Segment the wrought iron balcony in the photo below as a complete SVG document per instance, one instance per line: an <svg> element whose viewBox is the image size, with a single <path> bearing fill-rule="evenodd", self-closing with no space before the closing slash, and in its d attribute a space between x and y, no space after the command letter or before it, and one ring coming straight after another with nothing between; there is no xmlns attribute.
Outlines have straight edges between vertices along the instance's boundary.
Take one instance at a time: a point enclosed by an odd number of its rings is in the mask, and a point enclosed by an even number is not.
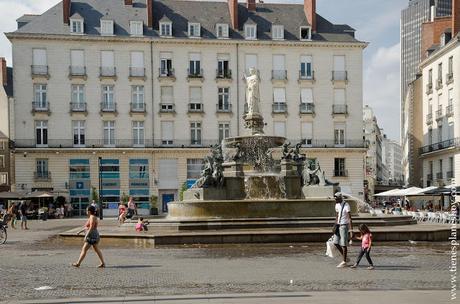
<svg viewBox="0 0 460 304"><path fill-rule="evenodd" d="M204 111L203 103L190 102L188 106L188 112L191 113L203 113Z"/></svg>
<svg viewBox="0 0 460 304"><path fill-rule="evenodd" d="M432 94L433 92L433 84L434 83L430 82L426 85L426 94Z"/></svg>
<svg viewBox="0 0 460 304"><path fill-rule="evenodd" d="M86 67L84 66L69 66L69 76L72 77L86 77L87 75L86 71Z"/></svg>
<svg viewBox="0 0 460 304"><path fill-rule="evenodd" d="M454 114L453 109L453 105L451 104L447 106L446 109L446 116L449 117L453 116Z"/></svg>
<svg viewBox="0 0 460 304"><path fill-rule="evenodd" d="M443 86L442 78L438 79L437 78L436 85L436 89L438 90L442 88Z"/></svg>
<svg viewBox="0 0 460 304"><path fill-rule="evenodd" d="M439 121L437 120L442 120L443 116L443 113L442 108L440 108L436 111L435 115L436 113L436 120Z"/></svg>
<svg viewBox="0 0 460 304"><path fill-rule="evenodd" d="M51 181L51 172L47 171L38 171L34 172L34 181L37 182L47 182Z"/></svg>
<svg viewBox="0 0 460 304"><path fill-rule="evenodd" d="M100 67L100 77L116 77L116 67Z"/></svg>
<svg viewBox="0 0 460 304"><path fill-rule="evenodd" d="M453 83L454 79L453 76L453 72L449 72L451 73L447 73L446 76L446 83L448 84Z"/></svg>
<svg viewBox="0 0 460 304"><path fill-rule="evenodd" d="M87 110L87 103L85 102L71 102L70 104L70 108L71 112L86 112Z"/></svg>
<svg viewBox="0 0 460 304"><path fill-rule="evenodd" d="M145 113L146 111L146 103L132 103L131 101L130 106L130 111L136 113Z"/></svg>
<svg viewBox="0 0 460 304"><path fill-rule="evenodd" d="M216 104L216 112L219 113L231 113L232 111L232 104L228 103L220 103Z"/></svg>
<svg viewBox="0 0 460 304"><path fill-rule="evenodd" d="M433 181L433 174L427 174L427 181Z"/></svg>
<svg viewBox="0 0 460 304"><path fill-rule="evenodd" d="M454 171L447 171L446 174L446 178L449 179L453 179L454 177Z"/></svg>
<svg viewBox="0 0 460 304"><path fill-rule="evenodd" d="M444 150L450 148L456 147L460 147L460 137L455 138L451 139L425 146L421 148L420 149L420 154L424 154L437 151Z"/></svg>
<svg viewBox="0 0 460 304"><path fill-rule="evenodd" d="M187 69L188 74L188 78L190 79L194 79L194 78L198 79L202 79L203 77L203 69L191 69L193 70Z"/></svg>
<svg viewBox="0 0 460 304"><path fill-rule="evenodd" d="M432 113L428 113L426 116L426 124L432 124L433 120L433 116Z"/></svg>
<svg viewBox="0 0 460 304"><path fill-rule="evenodd" d="M348 106L346 105L333 105L332 108L332 114L344 114L344 115L348 114Z"/></svg>
<svg viewBox="0 0 460 304"><path fill-rule="evenodd" d="M230 69L217 69L216 72L216 78L219 79L232 79L232 73Z"/></svg>
<svg viewBox="0 0 460 304"><path fill-rule="evenodd" d="M117 104L114 102L101 102L100 104L101 108L101 112L113 112L113 113L117 112Z"/></svg>
<svg viewBox="0 0 460 304"><path fill-rule="evenodd" d="M49 112L50 110L50 103L47 101L33 101L32 104L32 111L35 112Z"/></svg>
<svg viewBox="0 0 460 304"><path fill-rule="evenodd" d="M42 76L49 77L49 73L48 66L44 65L32 65L31 68L31 72L32 76Z"/></svg>
<svg viewBox="0 0 460 304"><path fill-rule="evenodd" d="M287 80L287 71L285 70L272 70L272 80Z"/></svg>
<svg viewBox="0 0 460 304"><path fill-rule="evenodd" d="M314 103L300 103L299 108L300 113L303 114L314 114L315 112L315 107Z"/></svg>
<svg viewBox="0 0 460 304"><path fill-rule="evenodd" d="M301 72L303 71L299 70L299 80L315 80L315 72L313 71L311 71L311 74L309 74L305 71Z"/></svg>
<svg viewBox="0 0 460 304"><path fill-rule="evenodd" d="M274 102L272 105L272 112L275 113L287 113L287 104L284 102Z"/></svg>
<svg viewBox="0 0 460 304"><path fill-rule="evenodd" d="M348 75L347 71L332 71L332 81L348 81Z"/></svg>
<svg viewBox="0 0 460 304"><path fill-rule="evenodd" d="M436 173L436 179L439 180L443 179L443 172L440 172Z"/></svg>
<svg viewBox="0 0 460 304"><path fill-rule="evenodd" d="M173 103L160 103L160 113L175 113L175 104Z"/></svg>
<svg viewBox="0 0 460 304"><path fill-rule="evenodd" d="M168 69L166 68L159 68L159 78L166 78L175 79L175 70L172 68Z"/></svg>
<svg viewBox="0 0 460 304"><path fill-rule="evenodd" d="M146 74L145 72L145 68L143 67L130 67L129 70L129 74L131 78L145 78Z"/></svg>

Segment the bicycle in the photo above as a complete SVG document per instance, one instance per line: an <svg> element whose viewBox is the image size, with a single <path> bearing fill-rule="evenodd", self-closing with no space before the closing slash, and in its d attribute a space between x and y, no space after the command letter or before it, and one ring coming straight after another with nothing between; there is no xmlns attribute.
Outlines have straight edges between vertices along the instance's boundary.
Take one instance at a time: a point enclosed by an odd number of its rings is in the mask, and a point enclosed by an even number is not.
<svg viewBox="0 0 460 304"><path fill-rule="evenodd" d="M0 220L0 245L3 244L5 244L7 240L7 230L8 226L7 225L8 221L8 217L6 216L4 217L3 218L1 222Z"/></svg>

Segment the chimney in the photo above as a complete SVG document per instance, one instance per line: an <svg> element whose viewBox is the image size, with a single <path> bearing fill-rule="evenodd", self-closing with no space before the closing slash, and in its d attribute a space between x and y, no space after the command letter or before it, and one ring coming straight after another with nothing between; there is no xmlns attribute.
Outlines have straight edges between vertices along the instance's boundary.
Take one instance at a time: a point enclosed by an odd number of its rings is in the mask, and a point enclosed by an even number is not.
<svg viewBox="0 0 460 304"><path fill-rule="evenodd" d="M250 11L254 11L255 13L256 9L256 4L255 0L247 0L246 4L247 8Z"/></svg>
<svg viewBox="0 0 460 304"><path fill-rule="evenodd" d="M65 24L69 24L70 22L69 17L70 19L71 5L71 0L64 0L62 1L63 9L63 21Z"/></svg>
<svg viewBox="0 0 460 304"><path fill-rule="evenodd" d="M133 0L124 0L124 4L128 6L128 5L131 6L133 5Z"/></svg>
<svg viewBox="0 0 460 304"><path fill-rule="evenodd" d="M7 70L6 59L2 57L0 57L0 69L2 77L2 83L5 87L7 84Z"/></svg>
<svg viewBox="0 0 460 304"><path fill-rule="evenodd" d="M148 16L147 24L148 28L152 29L153 27L153 0L147 0L147 18Z"/></svg>
<svg viewBox="0 0 460 304"><path fill-rule="evenodd" d="M305 15L309 24L311 25L313 34L315 31L316 33L316 0L304 0L304 9Z"/></svg>
<svg viewBox="0 0 460 304"><path fill-rule="evenodd" d="M452 37L454 37L459 33L460 29L460 0L452 0Z"/></svg>
<svg viewBox="0 0 460 304"><path fill-rule="evenodd" d="M228 0L229 12L230 12L231 24L232 28L236 31L238 31L239 26L238 21L238 0Z"/></svg>

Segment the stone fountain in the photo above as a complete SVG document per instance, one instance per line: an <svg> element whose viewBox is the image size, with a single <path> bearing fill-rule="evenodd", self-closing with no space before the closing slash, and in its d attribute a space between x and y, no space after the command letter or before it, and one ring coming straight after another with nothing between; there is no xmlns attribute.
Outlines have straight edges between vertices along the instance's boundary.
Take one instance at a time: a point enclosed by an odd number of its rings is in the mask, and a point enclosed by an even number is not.
<svg viewBox="0 0 460 304"><path fill-rule="evenodd" d="M260 80L255 69L251 68L246 78L247 88L246 95L247 111L243 117L245 126L249 135L224 139L221 144L213 147L211 154L204 159L204 168L199 179L190 189L184 192L183 201L169 203L169 218L227 219L258 218L330 217L335 215L333 194L340 189L338 184L330 183L325 177L324 173L318 164L310 164L305 155L301 153L301 142L292 147L285 137L269 136L264 134L264 120L259 109L260 101L259 86ZM356 205L351 202L352 209L356 211Z"/></svg>

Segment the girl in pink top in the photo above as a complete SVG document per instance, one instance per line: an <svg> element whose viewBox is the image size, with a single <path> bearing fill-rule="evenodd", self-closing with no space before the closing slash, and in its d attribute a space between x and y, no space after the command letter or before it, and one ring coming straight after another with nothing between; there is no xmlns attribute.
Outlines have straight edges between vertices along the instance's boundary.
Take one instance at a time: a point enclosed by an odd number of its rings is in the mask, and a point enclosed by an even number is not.
<svg viewBox="0 0 460 304"><path fill-rule="evenodd" d="M361 235L357 238L361 240L362 240L361 248L360 251L359 255L355 264L351 266L351 268L355 268L359 265L360 261L365 254L366 258L369 264L369 266L367 269L371 270L374 269L373 263L370 257L370 252L372 245L372 235L369 229L366 224L360 224L359 228Z"/></svg>

